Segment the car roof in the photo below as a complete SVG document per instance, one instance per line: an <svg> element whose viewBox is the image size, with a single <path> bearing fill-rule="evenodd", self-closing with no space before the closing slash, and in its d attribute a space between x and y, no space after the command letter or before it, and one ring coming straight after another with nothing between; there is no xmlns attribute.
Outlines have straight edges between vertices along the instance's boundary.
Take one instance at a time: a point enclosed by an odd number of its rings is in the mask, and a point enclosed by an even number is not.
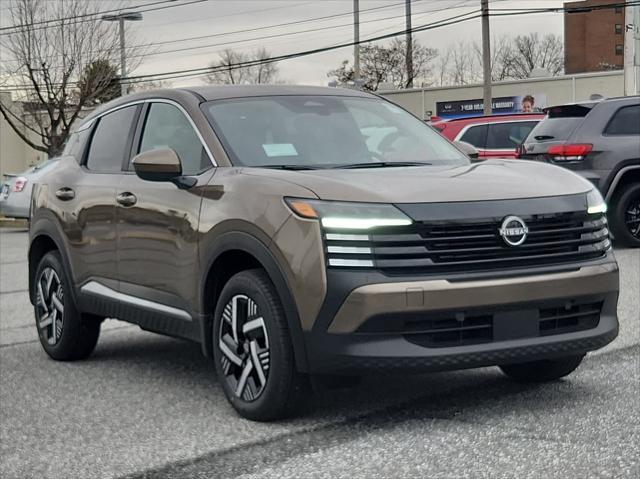
<svg viewBox="0 0 640 479"><path fill-rule="evenodd" d="M374 95L358 90L345 88L310 86L274 85L211 85L209 86L199 86L182 89L196 94L208 101L215 100L244 97L293 95L308 96L320 95L327 96L343 96L366 97L371 97Z"/></svg>
<svg viewBox="0 0 640 479"><path fill-rule="evenodd" d="M120 97L101 105L89 114L82 120L81 125L87 125L105 112L128 104L147 100L162 99L175 101L180 98L185 100L190 99L199 102L237 98L269 96L340 96L372 98L377 98L376 95L358 90L346 88L334 87L277 85L212 85L210 86L199 86L150 90L131 94Z"/></svg>
<svg viewBox="0 0 640 479"><path fill-rule="evenodd" d="M450 124L463 123L490 123L511 120L541 119L546 115L541 112L534 112L532 113L514 113L477 116L460 118L448 119L443 119L433 122L433 124L439 124L446 123Z"/></svg>

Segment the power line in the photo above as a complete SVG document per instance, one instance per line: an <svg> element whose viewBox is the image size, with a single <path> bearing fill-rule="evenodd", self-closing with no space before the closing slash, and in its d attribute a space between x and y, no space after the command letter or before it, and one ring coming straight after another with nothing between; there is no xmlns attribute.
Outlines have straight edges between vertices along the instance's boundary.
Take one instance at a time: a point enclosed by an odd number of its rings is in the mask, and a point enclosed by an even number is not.
<svg viewBox="0 0 640 479"><path fill-rule="evenodd" d="M9 35L18 33L25 30L31 31L57 27L61 25L68 20L78 20L67 22L70 24L84 23L90 21L94 21L96 16L114 12L121 12L133 9L140 13L145 12L161 10L179 7L197 3L201 3L209 0L192 0L178 3L174 0L163 0L134 7L126 7L118 9L114 9L95 12L63 18L46 20L31 23L9 26L0 28L0 35ZM160 6L152 8L145 8L143 7L156 5L170 3L171 5ZM5 30L15 30L8 32Z"/></svg>

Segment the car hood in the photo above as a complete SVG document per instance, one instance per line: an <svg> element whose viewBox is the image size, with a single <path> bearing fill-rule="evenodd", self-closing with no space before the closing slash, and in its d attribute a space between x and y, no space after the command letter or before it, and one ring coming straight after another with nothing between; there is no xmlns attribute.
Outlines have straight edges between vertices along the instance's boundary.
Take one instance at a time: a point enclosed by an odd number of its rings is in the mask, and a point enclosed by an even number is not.
<svg viewBox="0 0 640 479"><path fill-rule="evenodd" d="M309 189L321 199L330 200L399 203L477 201L486 200L515 199L587 193L593 186L581 177L560 167L537 162L518 160L487 160L458 167L417 167L315 170L291 171L286 170L244 169L245 174L257 175L287 181Z"/></svg>

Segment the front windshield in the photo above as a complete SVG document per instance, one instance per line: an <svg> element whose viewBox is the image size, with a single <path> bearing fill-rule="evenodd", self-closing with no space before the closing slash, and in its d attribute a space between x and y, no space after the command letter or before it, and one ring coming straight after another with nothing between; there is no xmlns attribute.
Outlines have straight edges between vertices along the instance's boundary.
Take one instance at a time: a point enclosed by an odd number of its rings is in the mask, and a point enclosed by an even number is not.
<svg viewBox="0 0 640 479"><path fill-rule="evenodd" d="M421 121L395 105L380 99L343 96L272 96L206 102L203 108L234 165L260 167L280 165L315 168L328 168L371 163L391 166L395 163L427 164L439 166L468 164L469 160L445 139Z"/></svg>

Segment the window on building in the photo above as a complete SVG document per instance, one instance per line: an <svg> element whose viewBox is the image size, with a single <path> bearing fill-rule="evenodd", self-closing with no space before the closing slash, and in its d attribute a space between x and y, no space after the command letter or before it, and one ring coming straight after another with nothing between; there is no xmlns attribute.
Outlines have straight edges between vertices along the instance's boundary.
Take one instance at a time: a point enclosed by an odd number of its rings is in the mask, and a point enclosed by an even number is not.
<svg viewBox="0 0 640 479"><path fill-rule="evenodd" d="M615 33L617 34L621 34L623 33L622 26L621 24L615 24Z"/></svg>
<svg viewBox="0 0 640 479"><path fill-rule="evenodd" d="M617 44L615 48L615 51L616 55L623 55L624 53L624 49L623 45Z"/></svg>

